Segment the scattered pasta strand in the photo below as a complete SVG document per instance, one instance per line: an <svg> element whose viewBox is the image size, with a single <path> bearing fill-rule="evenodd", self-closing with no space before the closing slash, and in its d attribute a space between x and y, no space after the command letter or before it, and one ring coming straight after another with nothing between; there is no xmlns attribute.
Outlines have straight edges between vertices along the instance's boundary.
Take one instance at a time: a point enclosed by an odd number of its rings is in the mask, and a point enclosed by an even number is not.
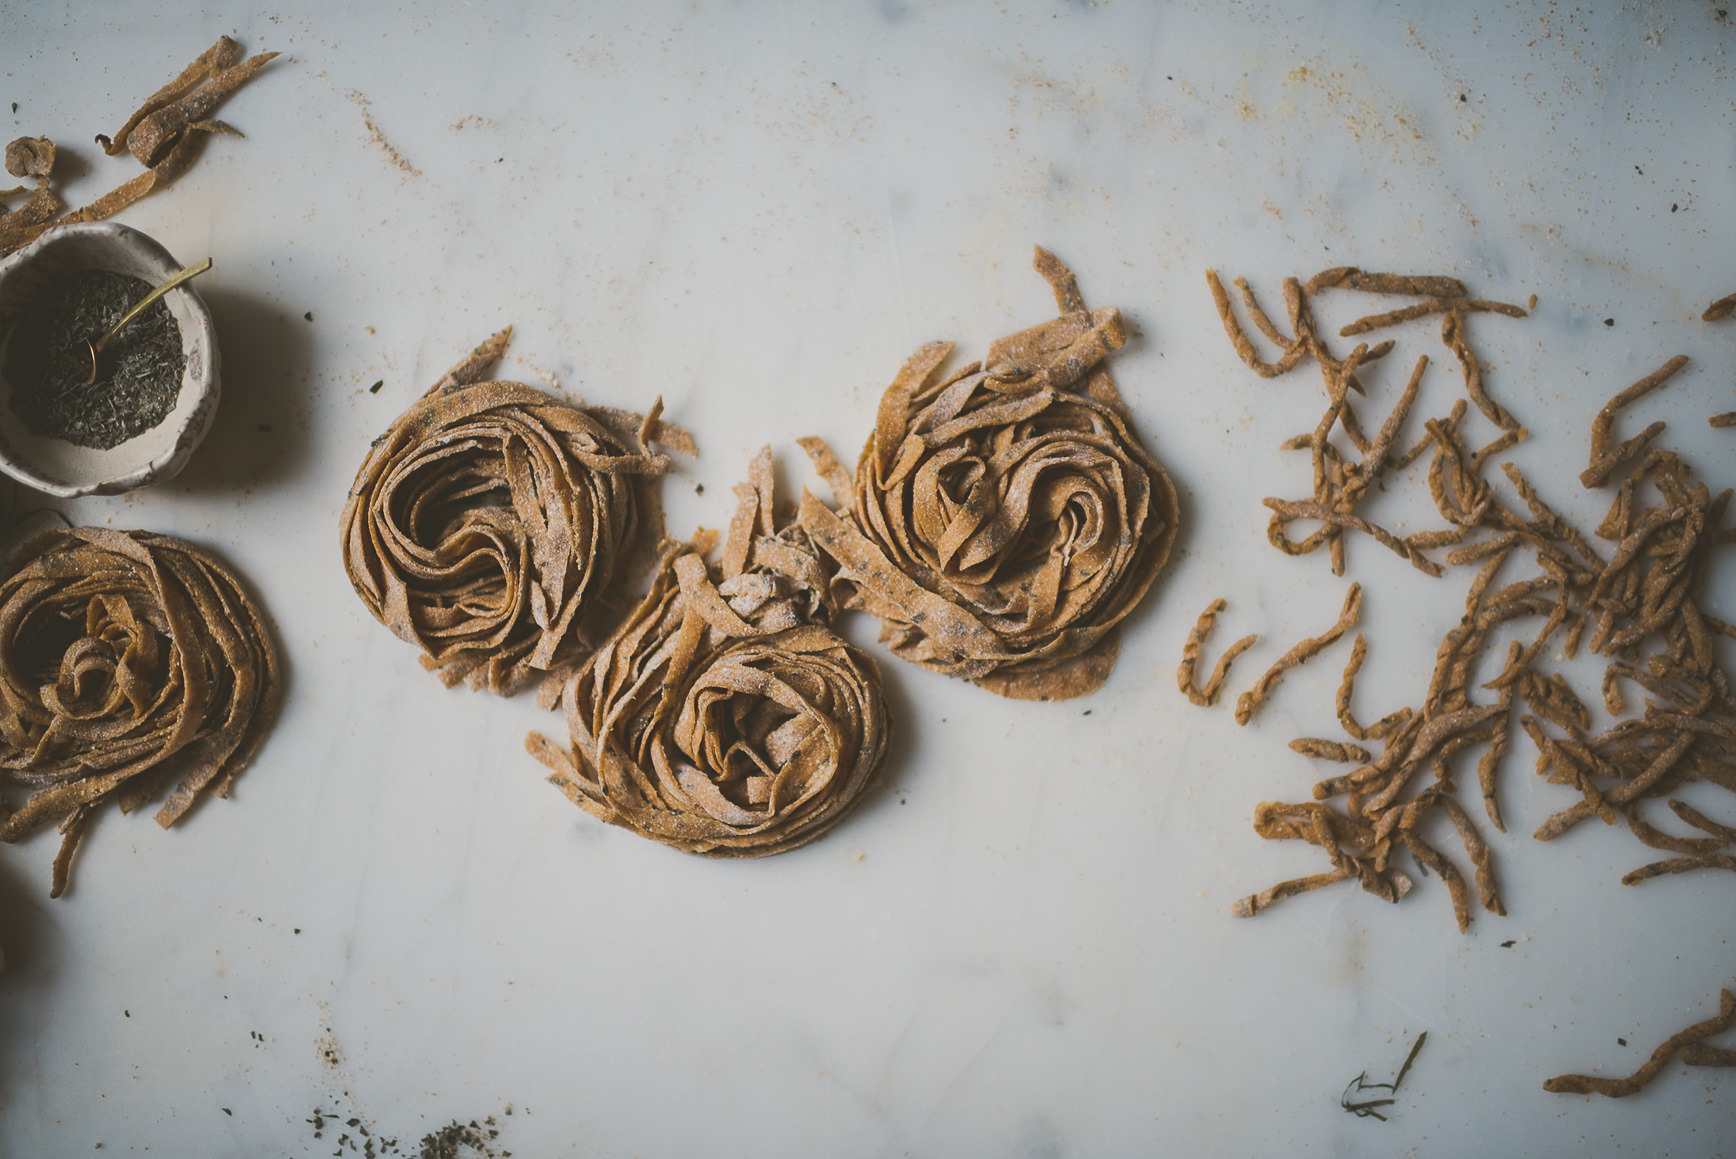
<svg viewBox="0 0 1736 1159"><path fill-rule="evenodd" d="M1325 289L1340 288L1376 294L1418 296L1437 298L1468 298L1468 288L1458 280L1447 276L1407 275L1364 271L1355 267L1335 267L1320 272L1306 283L1306 292L1311 296Z"/></svg>
<svg viewBox="0 0 1736 1159"><path fill-rule="evenodd" d="M1219 659L1203 688L1196 686L1195 671L1201 647L1213 629L1217 617L1227 606L1222 598L1213 601L1199 617L1184 646L1182 660L1177 673L1178 686L1194 705L1208 707L1214 704L1235 658L1257 641L1257 635L1247 635L1230 645Z"/></svg>
<svg viewBox="0 0 1736 1159"><path fill-rule="evenodd" d="M1261 360L1256 350L1235 316L1227 294L1215 271L1208 270L1206 276L1221 321L1237 353L1248 366L1264 377L1276 377L1293 368L1307 351L1306 343L1292 340L1276 362L1268 363ZM1268 336L1278 341L1275 329L1253 300L1251 291L1244 290L1245 299L1249 303L1251 312Z"/></svg>
<svg viewBox="0 0 1736 1159"><path fill-rule="evenodd" d="M1333 626L1319 636L1306 638L1297 644L1267 670L1252 688L1238 699L1235 714L1236 723L1246 725L1255 711L1289 670L1302 664L1338 640L1357 620L1361 608L1362 590L1359 584L1353 583L1347 592L1339 618Z"/></svg>
<svg viewBox="0 0 1736 1159"><path fill-rule="evenodd" d="M1231 915L1237 917L1252 917L1281 900L1343 881L1355 875L1350 870L1337 869L1332 871L1278 883L1265 890L1242 899L1231 908Z"/></svg>
<svg viewBox="0 0 1736 1159"><path fill-rule="evenodd" d="M1292 740L1289 744L1290 749L1303 755L1337 762L1365 764L1373 759L1372 754L1361 746L1318 738L1303 737Z"/></svg>
<svg viewBox="0 0 1736 1159"><path fill-rule="evenodd" d="M229 69L241 61L240 45L229 36L222 36L183 70L180 74L145 100L112 138L99 134L96 139L107 155L114 156L125 151L131 131L146 117L183 99L213 75Z"/></svg>
<svg viewBox="0 0 1736 1159"><path fill-rule="evenodd" d="M1379 314L1367 316L1343 327L1339 332L1341 337L1350 337L1417 319L1450 311L1458 311L1466 313L1491 312L1518 318L1526 317L1528 313L1523 307L1501 302L1465 299L1430 298L1422 302Z"/></svg>
<svg viewBox="0 0 1736 1159"><path fill-rule="evenodd" d="M1669 855L1626 874L1626 884L1708 870L1736 871L1736 828L1672 796L1690 783L1736 791L1736 697L1713 647L1718 635L1736 636L1736 627L1701 608L1714 549L1736 541L1723 523L1732 493L1711 493L1672 452L1660 449L1661 421L1618 443L1612 435L1620 411L1664 384L1687 363L1678 356L1616 395L1596 414L1583 486L1615 488L1595 544L1511 463L1500 463L1510 491L1493 486L1486 469L1528 433L1487 391L1483 368L1468 337L1469 318L1487 313L1520 318L1530 311L1472 299L1461 284L1367 276L1344 267L1284 285L1293 341L1259 308L1252 288L1237 280L1248 318L1283 354L1262 365L1244 333L1237 355L1267 378L1289 369L1298 347L1319 363L1327 400L1315 428L1282 444L1310 453L1313 496L1301 501L1270 499L1269 541L1289 555L1326 550L1338 575L1350 533L1366 534L1433 575L1444 570L1425 554L1444 548L1446 566L1476 565L1461 621L1444 634L1420 705L1394 710L1373 727L1360 724L1351 705L1368 644L1358 635L1335 699L1338 722L1357 744L1325 738L1298 737L1291 749L1349 766L1315 784L1309 803L1261 803L1253 825L1261 839L1304 841L1328 858L1327 871L1283 882L1236 902L1231 912L1247 917L1291 896L1354 879L1375 896L1395 902L1411 885L1393 862L1403 852L1445 884L1459 928L1468 928L1475 904L1496 915L1505 913L1491 847L1455 787L1461 754L1478 751L1477 784L1487 822L1504 831L1498 780L1516 722L1537 748L1536 772L1575 797L1537 827L1536 839L1550 841L1590 818L1625 827L1641 844ZM1423 299L1366 314L1337 331L1344 339L1439 316L1441 339L1458 361L1465 393L1412 444L1399 445L1401 427L1418 405L1427 358L1421 358L1374 439L1361 429L1351 398L1364 392L1357 364L1373 353L1365 346L1336 361L1312 319L1311 295L1343 288ZM1358 509L1380 477L1426 457L1429 495L1447 526L1398 536ZM1561 1075L1548 1089L1625 1095L1655 1076L1678 1046L1689 1065L1733 1066L1736 1052L1696 1041L1732 1024L1732 999L1726 991L1723 1018L1679 1034L1630 1080ZM1571 659L1583 651L1605 658L1600 699L1616 723L1596 734L1589 705L1561 673L1547 668L1553 652ZM1469 859L1472 881L1423 832L1426 819L1445 813ZM1663 830L1648 821L1648 803L1662 799L1691 835ZM1213 274L1214 298L1228 333L1237 327ZM1479 414L1499 429L1491 439L1468 432ZM1708 311L1708 319L1736 312L1734 295ZM1644 705L1631 708L1626 684L1642 689ZM1505 650L1505 663L1492 675L1480 671ZM1313 523L1306 535L1290 536L1297 519ZM1712 423L1736 425L1736 411Z"/></svg>
<svg viewBox="0 0 1736 1159"><path fill-rule="evenodd" d="M1552 1093L1596 1094L1612 1098L1622 1098L1636 1093L1658 1076L1677 1053L1703 1039L1727 1030L1736 1025L1736 995L1727 989L1720 993L1720 1012L1717 1017L1692 1025L1672 1036L1659 1046L1645 1064L1630 1076L1614 1079L1590 1075L1570 1074L1559 1075L1544 1081L1543 1089ZM1695 1051L1695 1057L1702 1060L1719 1057L1705 1052ZM1729 1065L1722 1061L1713 1065ZM1702 1061L1692 1065L1707 1065Z"/></svg>
<svg viewBox="0 0 1736 1159"><path fill-rule="evenodd" d="M1290 522L1300 519L1315 520L1330 526L1364 532L1430 576L1442 575L1441 567L1423 555L1421 549L1386 530L1358 516L1328 509L1318 502L1308 501L1292 502L1268 497L1261 502L1274 512L1269 524L1268 539L1287 554L1301 554L1313 548L1309 541L1298 542L1288 540L1283 531ZM1335 574L1341 573L1341 567L1334 567Z"/></svg>
<svg viewBox="0 0 1736 1159"><path fill-rule="evenodd" d="M1648 864L1626 874L1621 879L1623 885L1634 885L1657 876L1674 875L1702 869L1718 869L1736 872L1736 857L1725 854L1708 854L1710 855L1681 857Z"/></svg>
<svg viewBox="0 0 1736 1159"><path fill-rule="evenodd" d="M1736 1067L1736 1049L1723 1048L1700 1042L1692 1042L1681 1047L1678 1056L1683 1063L1691 1066L1725 1068Z"/></svg>
<svg viewBox="0 0 1736 1159"><path fill-rule="evenodd" d="M1592 425L1589 467L1579 478L1587 488L1601 486L1615 470L1639 457L1652 440L1665 428L1663 423L1654 423L1643 433L1614 448L1610 446L1611 432L1618 413L1666 383L1688 363L1686 355L1677 355L1652 372L1618 393L1601 408Z"/></svg>
<svg viewBox="0 0 1736 1159"><path fill-rule="evenodd" d="M1725 842L1736 842L1736 827L1728 826L1712 820L1696 809L1682 801L1673 799L1667 802L1671 810L1687 823Z"/></svg>
<svg viewBox="0 0 1736 1159"><path fill-rule="evenodd" d="M1505 430L1518 428L1518 422L1505 408L1486 393L1482 379L1481 363L1472 350L1465 334L1466 313L1462 308L1444 313L1441 330L1442 341L1449 347L1460 362L1467 396L1490 421Z"/></svg>

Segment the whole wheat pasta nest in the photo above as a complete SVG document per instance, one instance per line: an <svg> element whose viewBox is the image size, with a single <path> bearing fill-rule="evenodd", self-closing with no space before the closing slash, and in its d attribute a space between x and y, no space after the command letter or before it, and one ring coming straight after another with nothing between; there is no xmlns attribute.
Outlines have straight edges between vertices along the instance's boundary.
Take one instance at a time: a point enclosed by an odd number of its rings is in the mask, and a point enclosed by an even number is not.
<svg viewBox="0 0 1736 1159"><path fill-rule="evenodd" d="M563 747L536 733L526 738L529 750L555 771L549 779L592 816L693 854L748 858L779 853L816 839L844 818L875 779L885 756L890 728L875 664L829 629L829 575L800 525L774 529L770 501L770 451L757 458L720 565L707 566L710 535L667 548L649 593L616 632L567 684L562 698L571 744Z"/></svg>
<svg viewBox="0 0 1736 1159"><path fill-rule="evenodd" d="M0 821L0 840L15 841L60 818L64 840L54 867L53 896L65 891L72 856L95 809L112 799L129 812L177 777L179 781L155 817L166 828L180 819L203 794L226 796L277 716L280 683L277 653L259 610L223 565L193 545L149 532L84 528L40 534L18 550L0 581L0 778L31 790L23 806Z"/></svg>
<svg viewBox="0 0 1736 1159"><path fill-rule="evenodd" d="M648 491L649 478L667 471L668 459L648 449L652 440L690 450L686 434L659 421L656 406L648 417L566 403L524 383L480 380L504 349L511 328L492 337L396 420L371 450L358 472L342 517L342 549L351 583L371 613L401 638L424 649L423 663L450 686L462 680L507 696L574 669L605 629L603 603L656 500Z"/></svg>
<svg viewBox="0 0 1736 1159"><path fill-rule="evenodd" d="M1034 265L1054 289L1061 317L991 344L985 360L941 376L951 343L931 343L918 351L888 388L857 470L853 523L812 504L804 507L803 523L823 550L837 561L848 606L865 608L882 620L882 641L902 658L1018 699L1062 699L1089 693L1107 678L1119 646L1115 629L1145 595L1168 556L1177 531L1177 496L1165 471L1141 445L1103 359L1126 340L1121 314L1111 307L1087 311L1070 270L1039 248Z"/></svg>

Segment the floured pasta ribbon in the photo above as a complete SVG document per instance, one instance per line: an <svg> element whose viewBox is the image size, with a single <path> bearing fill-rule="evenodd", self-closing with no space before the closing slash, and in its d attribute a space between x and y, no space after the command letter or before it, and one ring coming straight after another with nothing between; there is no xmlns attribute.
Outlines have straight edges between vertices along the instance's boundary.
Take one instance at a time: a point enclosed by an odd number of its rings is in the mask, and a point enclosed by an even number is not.
<svg viewBox="0 0 1736 1159"><path fill-rule="evenodd" d="M985 360L940 376L951 343L926 344L904 367L881 400L877 425L861 456L852 522L811 501L803 506L801 521L817 544L837 562L847 604L873 612L882 622L882 639L899 657L1018 699L1062 699L1087 694L1106 680L1118 650L1117 626L1145 594L1168 555L1178 526L1176 492L1162 467L1141 447L1104 358L1126 340L1121 316L1113 306L1087 311L1073 274L1054 256L1037 248L1033 265L1053 287L1061 317L991 344Z"/></svg>
<svg viewBox="0 0 1736 1159"><path fill-rule="evenodd" d="M800 524L779 524L773 513L770 448L753 460L719 565L706 565L713 534L701 531L691 543L667 545L650 593L566 686L562 700L572 742L565 748L534 732L526 740L528 750L555 771L549 778L585 811L602 820L691 853L720 857L753 857L783 852L821 836L851 810L877 775L886 754L889 726L876 666L830 630L832 574ZM848 476L816 439L802 442L841 495L848 495Z"/></svg>
<svg viewBox="0 0 1736 1159"><path fill-rule="evenodd" d="M57 818L64 838L53 868L52 897L65 892L72 858L96 809L112 799L127 813L179 779L155 817L167 829L204 794L226 795L275 720L280 695L277 653L258 609L223 565L188 543L146 532L82 528L41 534L20 547L0 581L0 778L32 790L22 807L0 820L0 840L17 841Z"/></svg>
<svg viewBox="0 0 1736 1159"><path fill-rule="evenodd" d="M667 471L668 457L650 450L652 442L691 454L694 444L684 431L660 421L660 399L646 416L566 403L521 382L484 381L512 335L510 326L489 338L407 410L376 443L360 469L342 517L342 551L352 584L372 614L402 638L424 649L423 664L450 686L462 681L506 696L573 670L606 631L603 603L646 522L660 522L650 479Z"/></svg>
<svg viewBox="0 0 1736 1159"><path fill-rule="evenodd" d="M48 137L17 138L5 150L6 169L15 177L32 179L35 186L30 198L10 213L4 211L4 199L27 189L0 190L0 257L23 247L52 226L105 219L160 187L170 184L195 162L206 134L243 135L232 126L210 117L220 103L279 54L273 51L243 60L239 43L224 35L135 111L112 139L99 134L97 141L111 157L127 151L147 169L85 207L69 213L51 185L56 148Z"/></svg>

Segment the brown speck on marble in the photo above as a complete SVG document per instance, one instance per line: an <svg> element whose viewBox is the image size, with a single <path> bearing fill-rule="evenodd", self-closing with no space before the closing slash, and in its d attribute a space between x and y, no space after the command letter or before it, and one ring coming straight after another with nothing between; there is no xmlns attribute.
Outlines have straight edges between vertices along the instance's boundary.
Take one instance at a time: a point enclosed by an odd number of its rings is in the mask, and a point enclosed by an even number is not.
<svg viewBox="0 0 1736 1159"><path fill-rule="evenodd" d="M358 90L351 90L345 95L361 112L370 142L383 151L391 164L402 172L412 177L421 177L421 171L417 168L389 142L373 118L369 99Z"/></svg>

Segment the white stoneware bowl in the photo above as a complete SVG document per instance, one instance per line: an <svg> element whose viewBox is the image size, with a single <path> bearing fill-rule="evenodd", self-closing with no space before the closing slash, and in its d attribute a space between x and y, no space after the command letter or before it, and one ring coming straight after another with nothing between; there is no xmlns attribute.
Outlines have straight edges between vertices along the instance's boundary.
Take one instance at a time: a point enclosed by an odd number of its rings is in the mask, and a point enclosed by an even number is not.
<svg viewBox="0 0 1736 1159"><path fill-rule="evenodd" d="M167 416L154 427L110 449L93 449L33 433L11 409L12 386L4 375L4 354L18 315L50 284L81 269L100 268L137 277L156 287L182 268L180 264L152 237L122 225L100 222L57 227L0 262L0 470L26 486L56 497L120 493L177 475L212 425L220 394L218 349L210 313L189 282L172 290L163 298L180 331L186 366L176 402Z"/></svg>

